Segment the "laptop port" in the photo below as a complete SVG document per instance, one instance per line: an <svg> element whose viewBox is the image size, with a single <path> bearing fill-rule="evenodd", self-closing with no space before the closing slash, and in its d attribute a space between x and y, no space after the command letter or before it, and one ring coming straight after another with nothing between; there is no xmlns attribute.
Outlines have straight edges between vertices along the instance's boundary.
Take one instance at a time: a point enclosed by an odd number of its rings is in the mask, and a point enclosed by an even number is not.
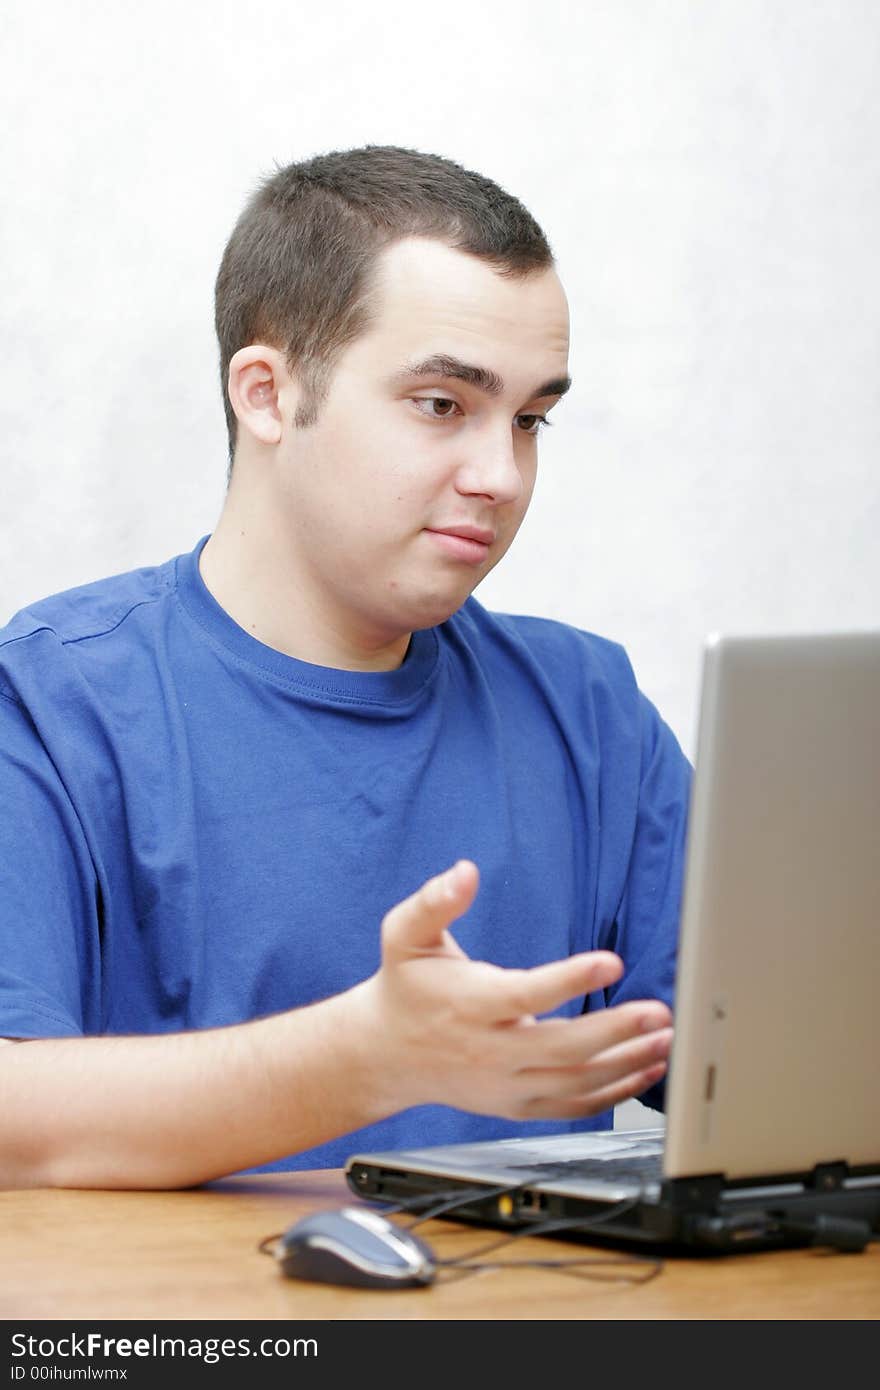
<svg viewBox="0 0 880 1390"><path fill-rule="evenodd" d="M535 1215L545 1213L547 1206L547 1197L543 1193L527 1190L517 1195L516 1208L518 1215Z"/></svg>

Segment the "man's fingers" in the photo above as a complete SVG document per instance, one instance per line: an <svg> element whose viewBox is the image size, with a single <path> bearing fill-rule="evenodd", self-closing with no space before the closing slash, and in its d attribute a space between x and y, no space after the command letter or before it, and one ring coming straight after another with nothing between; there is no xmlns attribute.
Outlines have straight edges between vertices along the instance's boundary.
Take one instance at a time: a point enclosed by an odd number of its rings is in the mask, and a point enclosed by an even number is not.
<svg viewBox="0 0 880 1390"><path fill-rule="evenodd" d="M555 1094L560 1101L596 1092L609 1085L623 1081L629 1076L666 1062L671 1048L672 1028L662 1028L631 1041L599 1053L578 1065L552 1068L530 1067L522 1069L519 1074L525 1084L537 1094Z"/></svg>
<svg viewBox="0 0 880 1390"><path fill-rule="evenodd" d="M606 1111L643 1092L662 1078L666 1070L666 1063L658 1063L641 1071L629 1074L624 1078L595 1091L585 1091L582 1095L563 1098L538 1092L521 1101L513 1118L564 1120L589 1117Z"/></svg>
<svg viewBox="0 0 880 1390"><path fill-rule="evenodd" d="M395 959L419 952L441 949L460 955L464 954L444 931L450 923L465 913L473 902L479 883L477 866L468 860L459 860L451 869L426 881L415 893L392 908L382 922L383 953Z"/></svg>
<svg viewBox="0 0 880 1390"><path fill-rule="evenodd" d="M619 957L608 951L594 951L526 970L508 970L505 974L492 1009L496 1021L514 1021L519 1018L551 1011L571 999L603 988L619 979L623 971L623 964Z"/></svg>
<svg viewBox="0 0 880 1390"><path fill-rule="evenodd" d="M630 1002L570 1019L556 1018L537 1021L527 1034L523 1031L517 1039L522 1068L577 1066L608 1050L671 1025L673 1016L667 1006L657 999Z"/></svg>

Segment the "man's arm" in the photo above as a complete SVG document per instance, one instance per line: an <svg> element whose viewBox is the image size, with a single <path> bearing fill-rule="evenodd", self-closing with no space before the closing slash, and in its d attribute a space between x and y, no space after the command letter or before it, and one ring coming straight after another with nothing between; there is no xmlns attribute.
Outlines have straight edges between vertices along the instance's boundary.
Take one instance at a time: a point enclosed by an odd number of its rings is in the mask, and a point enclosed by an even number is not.
<svg viewBox="0 0 880 1390"><path fill-rule="evenodd" d="M595 952L529 970L506 970L466 958L446 929L470 907L478 887L475 865L463 861L390 911L382 924L383 962L376 975L340 995L304 1008L229 1028L160 1036L29 1040L0 1051L0 1186L172 1188L189 1186L306 1149L413 1105L437 1103L509 1118L573 1118L602 1112L653 1083L663 1074L671 1038L669 1009L658 1001L638 1001L574 1019L535 1019L570 998L604 988L619 978L622 964L611 952Z"/></svg>

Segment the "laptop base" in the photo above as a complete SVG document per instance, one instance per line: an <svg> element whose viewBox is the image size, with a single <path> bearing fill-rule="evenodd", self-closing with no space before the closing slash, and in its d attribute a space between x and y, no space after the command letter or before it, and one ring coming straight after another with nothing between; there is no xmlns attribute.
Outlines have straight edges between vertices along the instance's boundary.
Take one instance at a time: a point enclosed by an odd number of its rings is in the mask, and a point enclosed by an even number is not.
<svg viewBox="0 0 880 1390"><path fill-rule="evenodd" d="M419 1200L419 1209L450 1204L437 1218L515 1231L533 1227L536 1234L617 1247L623 1246L666 1255L715 1255L818 1245L858 1253L873 1239L880 1239L880 1182L873 1178L866 1186L844 1187L841 1182L832 1192L813 1181L813 1174L780 1183L777 1194L762 1185L759 1196L751 1197L749 1186L729 1186L719 1177L665 1181L653 1196L643 1192L615 1203L560 1191L526 1178L520 1186L506 1188L447 1174L421 1172L366 1158L352 1158L345 1172L350 1187L361 1199L398 1204Z"/></svg>

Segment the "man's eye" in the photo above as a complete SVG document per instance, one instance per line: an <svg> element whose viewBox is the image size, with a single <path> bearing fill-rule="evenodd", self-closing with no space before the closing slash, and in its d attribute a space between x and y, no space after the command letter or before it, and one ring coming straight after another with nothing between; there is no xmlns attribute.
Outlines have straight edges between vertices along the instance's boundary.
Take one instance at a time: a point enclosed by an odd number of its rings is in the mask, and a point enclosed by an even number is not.
<svg viewBox="0 0 880 1390"><path fill-rule="evenodd" d="M520 414L516 418L518 424L521 430L529 434L537 435L543 427L549 427L551 422L546 417L535 414Z"/></svg>
<svg viewBox="0 0 880 1390"><path fill-rule="evenodd" d="M437 420L454 418L456 412L462 414L461 410L457 403L451 399L439 397L410 398L418 411L429 418ZM516 424L522 432L535 436L545 427L549 427L551 423L546 417L538 414L520 414L515 417Z"/></svg>
<svg viewBox="0 0 880 1390"><path fill-rule="evenodd" d="M413 402L419 411L430 418L439 419L449 418L458 407L455 401L444 398L431 397L427 398L413 398Z"/></svg>

